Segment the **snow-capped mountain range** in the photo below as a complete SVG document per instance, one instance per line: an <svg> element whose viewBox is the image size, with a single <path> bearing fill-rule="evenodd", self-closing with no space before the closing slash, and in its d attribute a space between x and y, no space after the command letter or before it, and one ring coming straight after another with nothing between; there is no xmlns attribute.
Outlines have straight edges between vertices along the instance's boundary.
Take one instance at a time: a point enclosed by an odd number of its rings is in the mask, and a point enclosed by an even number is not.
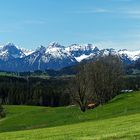
<svg viewBox="0 0 140 140"><path fill-rule="evenodd" d="M116 55L121 58L121 59L125 64L129 64L133 63L137 60L140 59L140 50L138 51L129 51L125 49L123 50L118 50L120 51L110 48L112 49L100 49L95 46L91 44L82 45L74 44L73 44L69 46L64 46L59 44L55 42L52 43L51 43L46 47L42 46L33 51L21 48L11 43L6 44L8 45L0 46L0 70L11 71L28 71L41 70L52 69L56 70L69 66L75 65L82 61L87 60L96 59L110 54L112 55Z"/></svg>

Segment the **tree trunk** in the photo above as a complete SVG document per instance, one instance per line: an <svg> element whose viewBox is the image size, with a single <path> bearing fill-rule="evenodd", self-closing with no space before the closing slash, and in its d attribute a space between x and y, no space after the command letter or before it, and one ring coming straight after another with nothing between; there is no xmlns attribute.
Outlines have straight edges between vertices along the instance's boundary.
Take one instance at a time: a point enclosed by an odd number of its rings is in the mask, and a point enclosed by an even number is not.
<svg viewBox="0 0 140 140"><path fill-rule="evenodd" d="M86 110L86 108L83 104L80 108L82 112L85 112Z"/></svg>

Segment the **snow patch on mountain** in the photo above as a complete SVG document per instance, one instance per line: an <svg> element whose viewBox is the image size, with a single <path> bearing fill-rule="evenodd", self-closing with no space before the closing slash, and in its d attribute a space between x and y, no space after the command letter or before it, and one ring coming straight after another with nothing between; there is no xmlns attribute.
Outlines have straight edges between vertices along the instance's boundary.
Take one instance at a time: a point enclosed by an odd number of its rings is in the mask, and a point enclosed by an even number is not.
<svg viewBox="0 0 140 140"><path fill-rule="evenodd" d="M34 51L33 50L23 49L25 48L20 48L21 51L27 56L33 53Z"/></svg>
<svg viewBox="0 0 140 140"><path fill-rule="evenodd" d="M125 49L126 50L119 50L118 52L121 56L125 56L132 60L133 61L135 61L140 58L140 50L136 51L129 51Z"/></svg>
<svg viewBox="0 0 140 140"><path fill-rule="evenodd" d="M85 59L90 58L92 55L93 54L87 55L84 54L78 57L75 57L75 59L79 62L80 62Z"/></svg>

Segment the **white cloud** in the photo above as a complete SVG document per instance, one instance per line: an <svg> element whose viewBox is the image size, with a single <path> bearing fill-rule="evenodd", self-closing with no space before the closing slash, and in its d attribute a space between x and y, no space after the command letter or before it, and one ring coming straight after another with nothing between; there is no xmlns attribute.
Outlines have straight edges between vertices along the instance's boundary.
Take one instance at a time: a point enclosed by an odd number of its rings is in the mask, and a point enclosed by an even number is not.
<svg viewBox="0 0 140 140"><path fill-rule="evenodd" d="M94 14L99 13L108 13L112 12L108 9L100 8L93 8L95 9L82 10L76 11L73 13L82 14L93 14L96 13Z"/></svg>
<svg viewBox="0 0 140 140"><path fill-rule="evenodd" d="M118 14L119 14L121 18L122 17L129 18L133 18L140 19L140 9L139 11L140 8L138 7L134 7L136 6L132 7L120 7L114 8L114 9L109 11L108 9L109 12L107 13Z"/></svg>

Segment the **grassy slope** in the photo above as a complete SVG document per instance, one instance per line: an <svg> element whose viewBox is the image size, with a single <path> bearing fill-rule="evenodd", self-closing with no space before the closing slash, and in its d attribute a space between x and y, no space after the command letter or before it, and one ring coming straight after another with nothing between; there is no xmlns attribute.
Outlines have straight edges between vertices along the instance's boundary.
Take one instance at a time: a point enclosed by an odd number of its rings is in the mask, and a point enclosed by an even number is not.
<svg viewBox="0 0 140 140"><path fill-rule="evenodd" d="M55 127L38 129L25 131L20 131L9 133L11 132L0 133L0 140L76 140L74 139L80 140L103 139L109 140L112 139L112 140L117 139L127 139L125 140L132 139L140 139L140 114L136 114L134 115L122 116L120 117L102 120L98 121L86 122L77 124L60 126Z"/></svg>
<svg viewBox="0 0 140 140"><path fill-rule="evenodd" d="M54 126L50 128L39 129L35 130L23 131L9 133L0 133L0 140L11 139L15 140L18 139L30 139L28 140L37 139L66 139L75 139L73 138L82 139L97 139L104 138L108 139L108 138L112 139L119 138L125 139L132 138L137 137L135 138L140 138L140 134L138 133L140 130L140 91L135 93L127 94L120 95L114 99L109 103L103 106L98 107L94 110L89 110L85 113L81 113L77 108L67 107L56 108L52 108L25 106L6 106L6 111L7 109L8 114L6 118L0 121L0 132L17 130L28 129L43 127L47 127Z"/></svg>

